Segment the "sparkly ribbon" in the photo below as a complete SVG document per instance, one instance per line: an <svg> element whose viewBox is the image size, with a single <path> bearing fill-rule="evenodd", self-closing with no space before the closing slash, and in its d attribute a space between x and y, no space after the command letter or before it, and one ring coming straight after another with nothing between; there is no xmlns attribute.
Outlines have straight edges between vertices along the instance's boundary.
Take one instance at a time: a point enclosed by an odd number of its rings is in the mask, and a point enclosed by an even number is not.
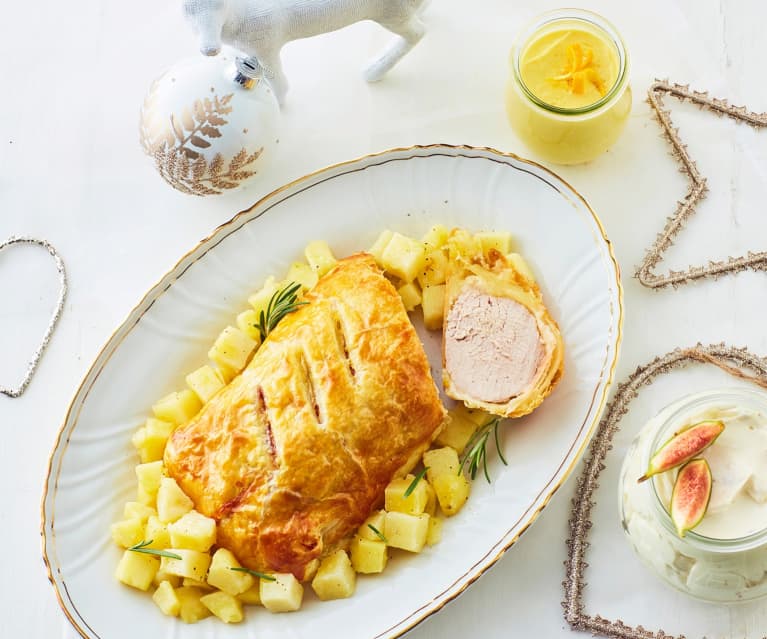
<svg viewBox="0 0 767 639"><path fill-rule="evenodd" d="M723 261L710 261L704 266L691 266L685 271L670 271L662 276L654 273L655 267L662 261L665 251L673 244L673 240L683 228L687 220L695 213L697 204L703 199L708 190L706 178L701 174L679 135L679 130L673 125L669 111L664 108L663 95L668 94L682 101L687 100L720 116L724 115L738 122L744 122L757 129L767 126L767 113L757 113L749 111L743 106L738 107L728 104L727 100L712 98L705 92L690 90L688 85L681 85L657 80L649 87L647 100L653 110L666 138L671 146L671 153L680 165L680 171L688 177L689 185L687 193L678 203L675 213L667 219L666 225L647 252L635 275L643 286L655 289L671 286L676 287L699 279L732 274L748 269L757 270L767 270L767 252L749 252L743 256L729 258Z"/></svg>
<svg viewBox="0 0 767 639"><path fill-rule="evenodd" d="M6 387L0 384L0 393L15 398L21 396L29 384L36 370L43 353L47 346L62 312L67 291L67 278L63 261L54 247L46 240L28 237L18 237L12 236L0 244L0 251L14 245L28 244L37 245L45 249L54 260L59 274L60 283L59 294L56 306L42 339L28 364L22 381L15 387Z"/></svg>

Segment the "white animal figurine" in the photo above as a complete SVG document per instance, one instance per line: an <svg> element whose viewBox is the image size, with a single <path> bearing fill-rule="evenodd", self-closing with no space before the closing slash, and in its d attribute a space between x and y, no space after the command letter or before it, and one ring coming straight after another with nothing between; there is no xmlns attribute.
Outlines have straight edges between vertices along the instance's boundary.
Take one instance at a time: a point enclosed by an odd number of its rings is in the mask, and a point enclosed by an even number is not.
<svg viewBox="0 0 767 639"><path fill-rule="evenodd" d="M417 13L426 0L183 0L184 13L199 35L201 52L211 57L219 53L223 44L227 44L256 60L282 106L289 86L281 66L280 51L287 42L337 30L362 20L372 20L398 36L366 69L365 76L369 82L376 82L419 42L426 30Z"/></svg>

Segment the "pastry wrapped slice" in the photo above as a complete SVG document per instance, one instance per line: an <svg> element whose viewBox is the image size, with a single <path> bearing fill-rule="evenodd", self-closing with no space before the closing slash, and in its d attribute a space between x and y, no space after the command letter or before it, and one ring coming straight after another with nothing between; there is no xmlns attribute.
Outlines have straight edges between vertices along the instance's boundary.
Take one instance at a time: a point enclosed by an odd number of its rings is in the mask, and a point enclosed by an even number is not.
<svg viewBox="0 0 767 639"><path fill-rule="evenodd" d="M564 350L560 330L544 305L541 293L524 261L517 255L506 256L492 248L484 254L477 241L464 230L453 230L448 241L448 269L446 285L443 327L443 385L448 396L464 402L468 407L477 408L502 417L518 417L532 412L553 389L562 375Z"/></svg>
<svg viewBox="0 0 767 639"><path fill-rule="evenodd" d="M217 543L231 550L245 567L262 572L289 572L303 580L314 561L334 552L383 501L385 486L394 478L403 476L415 465L441 429L446 415L430 372L428 360L396 290L369 255L361 254L339 261L304 298L308 303L285 317L269 335L243 372L214 396L195 418L172 433L166 449L164 464L201 513L217 521Z"/></svg>

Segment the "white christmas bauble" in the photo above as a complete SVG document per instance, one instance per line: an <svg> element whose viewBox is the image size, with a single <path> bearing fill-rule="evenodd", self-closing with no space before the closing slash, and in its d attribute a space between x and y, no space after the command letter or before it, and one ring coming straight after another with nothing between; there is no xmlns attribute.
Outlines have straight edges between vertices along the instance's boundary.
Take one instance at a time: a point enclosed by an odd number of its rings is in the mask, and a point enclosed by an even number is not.
<svg viewBox="0 0 767 639"><path fill-rule="evenodd" d="M267 82L258 78L258 69L243 66L243 62L227 51L213 57L194 57L176 64L152 84L143 104L140 121L140 142L146 153L152 158L159 173L171 186L185 193L202 196L220 194L237 188L257 176L259 165L277 142L280 113L277 101Z"/></svg>

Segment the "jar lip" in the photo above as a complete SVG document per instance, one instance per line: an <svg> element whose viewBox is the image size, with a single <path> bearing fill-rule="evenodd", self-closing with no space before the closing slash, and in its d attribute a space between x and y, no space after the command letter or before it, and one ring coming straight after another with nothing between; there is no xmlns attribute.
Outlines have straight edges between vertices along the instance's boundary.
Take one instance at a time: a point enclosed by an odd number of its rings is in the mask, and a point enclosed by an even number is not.
<svg viewBox="0 0 767 639"><path fill-rule="evenodd" d="M666 434L665 426L679 415L687 412L696 407L702 407L715 401L744 401L754 408L760 408L767 416L767 393L753 389L734 387L716 388L686 395L667 405L657 413L656 418L663 417L644 454L644 467L646 468L653 453L660 444L659 440ZM745 536L726 539L710 537L697 533L693 530L687 531L683 540L701 549L720 553L743 551L763 544L767 539L767 527ZM646 483L653 496L653 502L662 525L673 534L678 535L669 513L660 498L654 478Z"/></svg>
<svg viewBox="0 0 767 639"><path fill-rule="evenodd" d="M512 46L512 58L511 62L514 78L525 96L536 105L547 111L561 115L581 115L590 114L613 101L620 94L627 83L629 70L629 60L628 51L619 32L609 21L598 14L587 10L574 8L562 8L540 14L526 25L519 33ZM564 21L580 21L602 32L617 49L619 60L619 73L610 90L596 102L580 107L569 108L556 106L542 100L531 91L522 78L520 67L520 57L533 35L542 27Z"/></svg>

